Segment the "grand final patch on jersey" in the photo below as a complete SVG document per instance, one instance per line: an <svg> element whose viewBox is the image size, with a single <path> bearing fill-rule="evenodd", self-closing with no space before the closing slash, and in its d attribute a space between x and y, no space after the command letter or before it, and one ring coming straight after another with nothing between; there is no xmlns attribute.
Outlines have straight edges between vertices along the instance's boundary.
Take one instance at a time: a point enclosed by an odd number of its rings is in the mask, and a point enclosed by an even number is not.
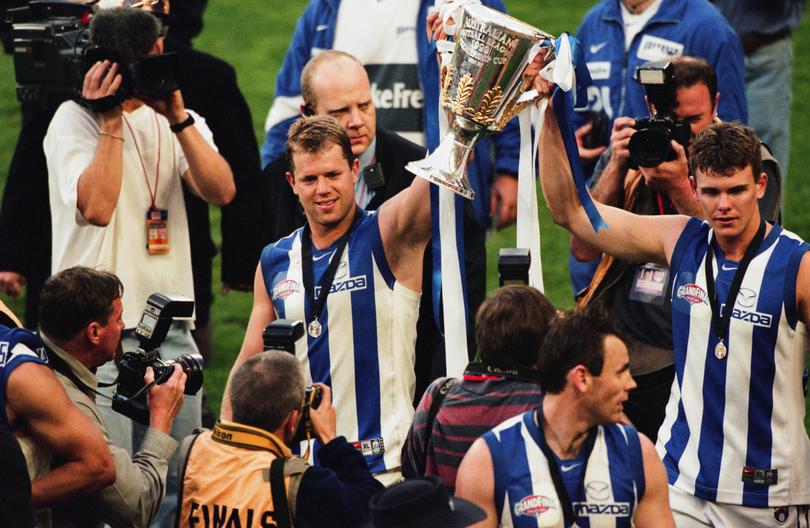
<svg viewBox="0 0 810 528"><path fill-rule="evenodd" d="M646 61L656 61L681 55L685 46L681 43L650 35L644 35L642 38L638 48L637 55L638 58Z"/></svg>
<svg viewBox="0 0 810 528"><path fill-rule="evenodd" d="M522 499L514 504L513 511L516 516L524 516L538 518L547 512L559 512L560 510L556 499L541 495L530 495Z"/></svg>
<svg viewBox="0 0 810 528"><path fill-rule="evenodd" d="M420 132L424 131L423 122L423 111L424 103L417 64L365 64L371 84L372 97L376 108L377 124L382 128L398 132Z"/></svg>
<svg viewBox="0 0 810 528"><path fill-rule="evenodd" d="M699 304L704 303L708 305L708 294L702 287L693 283L678 286L676 295L678 299L683 299L692 304Z"/></svg>
<svg viewBox="0 0 810 528"><path fill-rule="evenodd" d="M272 289L271 295L272 299L285 299L290 296L301 291L301 285L296 281L289 279L285 279L278 282Z"/></svg>

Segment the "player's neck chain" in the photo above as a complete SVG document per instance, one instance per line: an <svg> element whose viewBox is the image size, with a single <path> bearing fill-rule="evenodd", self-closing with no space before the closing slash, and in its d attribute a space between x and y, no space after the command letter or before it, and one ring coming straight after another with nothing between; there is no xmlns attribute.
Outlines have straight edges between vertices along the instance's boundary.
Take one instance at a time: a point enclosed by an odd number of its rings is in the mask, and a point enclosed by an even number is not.
<svg viewBox="0 0 810 528"><path fill-rule="evenodd" d="M707 250L705 266L705 276L711 313L711 326L718 340L714 348L715 357L720 360L726 359L729 351L725 341L729 328L734 305L747 269L750 263L756 255L764 238L766 227L765 221L761 219L758 231L746 249L745 253L736 270L725 303L725 309L722 314L717 295L713 266L716 238L713 233Z"/></svg>

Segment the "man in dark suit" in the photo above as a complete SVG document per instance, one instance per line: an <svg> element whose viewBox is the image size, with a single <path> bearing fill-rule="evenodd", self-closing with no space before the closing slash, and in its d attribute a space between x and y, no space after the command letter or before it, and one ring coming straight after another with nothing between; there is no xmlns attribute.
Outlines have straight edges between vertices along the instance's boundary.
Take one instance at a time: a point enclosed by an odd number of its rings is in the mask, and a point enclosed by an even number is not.
<svg viewBox="0 0 810 528"><path fill-rule="evenodd" d="M425 149L393 133L376 127L376 111L372 98L368 76L363 66L351 54L330 49L321 53L311 60L302 71L301 82L303 101L300 112L305 115L327 115L335 118L347 131L352 143L352 150L360 162L360 177L354 191L358 205L367 210L375 210L387 200L410 185L414 175L405 169L406 163L425 157ZM304 213L288 181L289 165L285 156L280 156L266 165L263 175L263 198L266 214L262 224L266 242L272 242L287 235L305 224ZM432 380L445 373L443 340L433 320L431 250L428 244L423 267L423 279L419 321L417 325L416 362L416 394L420 395ZM465 214L470 220L474 214L471 207L466 207Z"/></svg>

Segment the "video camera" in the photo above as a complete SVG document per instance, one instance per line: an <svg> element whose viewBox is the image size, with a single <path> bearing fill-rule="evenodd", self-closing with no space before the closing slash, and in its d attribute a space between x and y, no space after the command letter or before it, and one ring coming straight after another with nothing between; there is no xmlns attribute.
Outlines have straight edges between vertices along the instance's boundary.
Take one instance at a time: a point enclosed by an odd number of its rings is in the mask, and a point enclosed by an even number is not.
<svg viewBox="0 0 810 528"><path fill-rule="evenodd" d="M90 67L97 61L108 59L119 64L119 72L123 77L121 86L115 96L115 105L129 97L135 96L146 100L163 98L178 88L176 80L178 62L175 53L166 53L128 62L111 50L90 47L89 36L89 25L94 13L93 3L77 3L67 0L33 0L26 6L7 10L7 21L12 24L13 53L18 100L22 102L38 102L44 107L52 106L70 98L98 110L82 99L81 94L84 76Z"/></svg>
<svg viewBox="0 0 810 528"><path fill-rule="evenodd" d="M691 135L690 124L675 117L674 109L676 105L676 92L673 80L673 66L667 61L646 62L635 70L635 79L644 86L648 100L655 108L656 113L652 117L636 119L635 132L629 140L630 167L636 169L640 167L655 167L666 161L673 161L677 156L670 143L673 138L686 149Z"/></svg>
<svg viewBox="0 0 810 528"><path fill-rule="evenodd" d="M165 383L173 373L175 363L179 365L187 376L184 393L188 395L196 394L203 385L202 358L195 354L182 355L172 362L161 359L159 347L163 342L175 317L187 318L192 316L194 308L194 301L178 295L159 293L153 293L149 297L135 332L140 344L137 351L124 353L120 363L116 390L113 396L112 409L140 423L149 425L149 411L146 401L146 392L150 385L144 384L144 377L147 367L152 367L156 384Z"/></svg>
<svg viewBox="0 0 810 528"><path fill-rule="evenodd" d="M304 326L301 320L277 319L268 325L263 332L263 351L277 350L295 354L295 342L304 335ZM311 385L305 388L304 404L302 410L302 415L293 442L298 443L309 440L312 436L313 430L309 410L319 408L324 393L319 386Z"/></svg>

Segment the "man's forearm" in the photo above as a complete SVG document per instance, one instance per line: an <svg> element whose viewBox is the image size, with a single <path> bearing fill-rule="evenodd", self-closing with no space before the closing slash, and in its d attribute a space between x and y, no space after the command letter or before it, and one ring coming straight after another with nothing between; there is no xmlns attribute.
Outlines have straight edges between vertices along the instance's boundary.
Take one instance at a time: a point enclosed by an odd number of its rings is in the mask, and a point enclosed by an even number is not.
<svg viewBox="0 0 810 528"><path fill-rule="evenodd" d="M618 162L611 160L607 165L599 178L591 189L591 194L594 200L607 205L617 206L621 206L623 202L624 188L624 182L628 171L626 167L621 167Z"/></svg>
<svg viewBox="0 0 810 528"><path fill-rule="evenodd" d="M55 505L74 497L92 493L112 484L106 473L100 474L95 467L89 466L81 461L71 461L63 464L47 473L32 483L32 503L35 508L41 508Z"/></svg>
<svg viewBox="0 0 810 528"><path fill-rule="evenodd" d="M192 186L207 203L220 206L225 205L231 201L235 195L235 186L231 169L223 157L209 145L194 126L188 126L176 135L189 165L190 177Z"/></svg>
<svg viewBox="0 0 810 528"><path fill-rule="evenodd" d="M77 208L87 222L94 225L103 226L108 224L116 208L121 189L123 165L123 146L124 140L122 122L120 119L103 121L99 134L96 149L91 162L80 175L77 187Z"/></svg>

